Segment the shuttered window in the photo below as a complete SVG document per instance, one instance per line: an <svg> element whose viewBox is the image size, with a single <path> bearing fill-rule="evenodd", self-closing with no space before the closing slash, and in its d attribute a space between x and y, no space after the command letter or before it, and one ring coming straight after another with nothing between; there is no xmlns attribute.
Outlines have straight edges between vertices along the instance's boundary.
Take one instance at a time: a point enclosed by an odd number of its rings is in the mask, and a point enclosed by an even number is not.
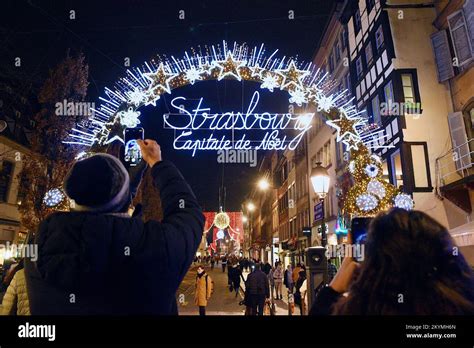
<svg viewBox="0 0 474 348"><path fill-rule="evenodd" d="M455 156L454 158L456 165L457 170L461 170L472 166L470 155L469 146L467 142L467 136L462 112L456 112L448 114L448 122L450 131L453 150L455 151Z"/></svg>
<svg viewBox="0 0 474 348"><path fill-rule="evenodd" d="M449 16L448 19L449 28L450 28L451 37L456 55L458 65L461 66L468 63L472 60L472 51L470 39L463 11L457 11Z"/></svg>
<svg viewBox="0 0 474 348"><path fill-rule="evenodd" d="M13 163L9 161L2 161L4 162L0 162L0 202L7 202L9 189L11 184L13 172Z"/></svg>
<svg viewBox="0 0 474 348"><path fill-rule="evenodd" d="M442 82L446 81L454 76L454 69L447 36L446 30L442 30L431 35L432 48L433 48L437 69L438 81Z"/></svg>

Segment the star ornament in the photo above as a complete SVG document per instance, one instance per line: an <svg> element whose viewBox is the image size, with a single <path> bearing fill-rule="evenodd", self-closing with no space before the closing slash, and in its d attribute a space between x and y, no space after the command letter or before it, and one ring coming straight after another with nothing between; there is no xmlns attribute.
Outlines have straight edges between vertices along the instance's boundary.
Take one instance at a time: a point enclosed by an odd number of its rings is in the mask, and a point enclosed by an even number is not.
<svg viewBox="0 0 474 348"><path fill-rule="evenodd" d="M263 79L263 73L265 70L265 69L261 67L257 64L255 66L251 67L250 66L251 73L251 77L253 77L259 79Z"/></svg>
<svg viewBox="0 0 474 348"><path fill-rule="evenodd" d="M219 70L218 81L219 81L226 77L232 77L240 81L242 78L239 71L240 68L246 65L246 61L237 61L235 60L231 51L228 51L226 54L225 60L216 61L216 66Z"/></svg>
<svg viewBox="0 0 474 348"><path fill-rule="evenodd" d="M342 112L339 119L335 120L329 120L325 123L337 130L336 141L340 141L347 135L360 138L356 129L356 126L360 124L363 119L359 117L349 118L345 112Z"/></svg>
<svg viewBox="0 0 474 348"><path fill-rule="evenodd" d="M177 74L166 71L164 66L162 62L161 62L156 72L144 73L144 77L150 81L150 88L149 86L150 91L155 92L156 90L160 90L170 94L171 90L169 83L171 80L177 76ZM158 93L161 94L163 93Z"/></svg>
<svg viewBox="0 0 474 348"><path fill-rule="evenodd" d="M282 76L283 80L280 86L280 89L288 88L293 87L303 88L303 84L302 80L309 74L309 71L299 70L296 66L295 62L292 60L288 65L287 69L277 69L276 72Z"/></svg>
<svg viewBox="0 0 474 348"><path fill-rule="evenodd" d="M347 136L349 137L341 141L346 145L346 150L349 151L354 150L358 150L359 148L359 143L361 142L361 138L358 136L351 133Z"/></svg>

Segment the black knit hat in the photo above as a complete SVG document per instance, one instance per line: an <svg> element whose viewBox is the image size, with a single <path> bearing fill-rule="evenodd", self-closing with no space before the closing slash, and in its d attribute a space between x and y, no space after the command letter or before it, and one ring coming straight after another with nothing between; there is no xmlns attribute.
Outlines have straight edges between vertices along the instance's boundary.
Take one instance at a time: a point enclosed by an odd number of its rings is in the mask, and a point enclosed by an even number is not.
<svg viewBox="0 0 474 348"><path fill-rule="evenodd" d="M74 200L75 204L75 210L101 212L119 212L130 200L129 185L130 181L128 172L120 161L116 157L106 154L97 154L87 158L76 162L70 170L65 179L64 184L64 189L69 198Z"/></svg>

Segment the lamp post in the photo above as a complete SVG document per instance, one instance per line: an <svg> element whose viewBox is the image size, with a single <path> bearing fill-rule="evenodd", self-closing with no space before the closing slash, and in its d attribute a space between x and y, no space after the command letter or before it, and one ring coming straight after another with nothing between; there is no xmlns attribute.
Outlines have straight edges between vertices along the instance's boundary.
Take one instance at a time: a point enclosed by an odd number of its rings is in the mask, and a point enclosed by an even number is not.
<svg viewBox="0 0 474 348"><path fill-rule="evenodd" d="M322 220L321 225L321 245L326 248L327 242L327 235L325 225L325 221L324 200L327 195L329 190L330 180L329 174L326 168L321 165L321 162L317 162L315 167L312 169L310 178L314 192L318 195L323 208Z"/></svg>

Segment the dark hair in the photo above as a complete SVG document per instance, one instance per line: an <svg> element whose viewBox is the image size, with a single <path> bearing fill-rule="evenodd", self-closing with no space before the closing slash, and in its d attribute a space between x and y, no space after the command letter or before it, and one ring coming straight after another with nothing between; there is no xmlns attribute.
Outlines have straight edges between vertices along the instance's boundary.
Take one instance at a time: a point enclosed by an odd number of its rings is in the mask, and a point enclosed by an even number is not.
<svg viewBox="0 0 474 348"><path fill-rule="evenodd" d="M442 314L446 315L467 314L474 314L474 274L454 243L447 229L425 213L418 211L411 211L395 208L388 212L379 214L370 224L366 244L365 259L349 290L348 297L340 299L333 309L333 314L416 315Z"/></svg>

